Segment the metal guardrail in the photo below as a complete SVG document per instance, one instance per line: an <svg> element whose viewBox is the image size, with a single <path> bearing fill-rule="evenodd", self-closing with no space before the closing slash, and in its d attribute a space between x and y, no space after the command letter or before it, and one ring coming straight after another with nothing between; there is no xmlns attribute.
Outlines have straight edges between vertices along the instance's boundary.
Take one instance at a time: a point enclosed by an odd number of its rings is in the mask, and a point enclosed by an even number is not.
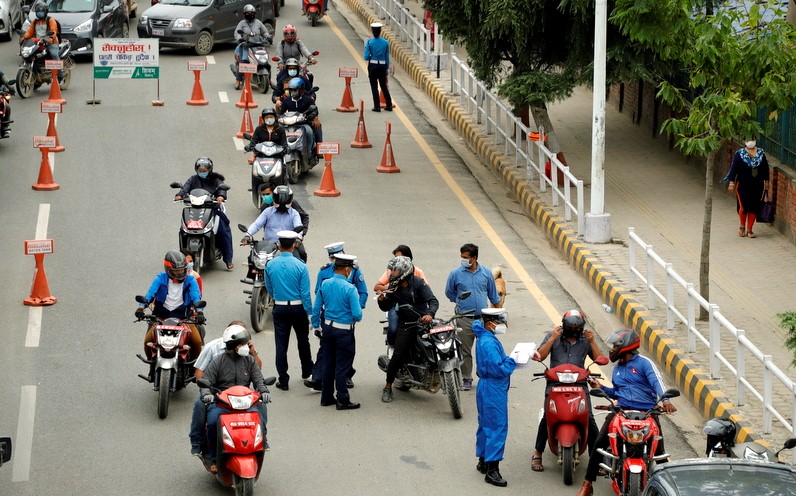
<svg viewBox="0 0 796 496"><path fill-rule="evenodd" d="M432 39L431 32L398 0L366 0L366 4L375 11L378 17L384 20L385 24L392 32L397 33L401 42L409 45L412 53L422 61L424 66L431 63L432 47Z"/></svg>
<svg viewBox="0 0 796 496"><path fill-rule="evenodd" d="M647 291L647 309L655 310L659 301L666 306L666 326L668 331L672 331L677 320L688 328L687 352L695 353L699 342L709 351L709 371L711 378L717 379L721 377L722 366L731 372L736 382L736 406L746 405L747 391L761 403L764 434L771 434L774 417L793 435L794 427L772 403L775 398L781 399L788 391L791 396L791 419L796 419L796 384L774 363L771 355L763 354L745 335L745 330L737 329L719 310L719 306L704 299L695 288L693 283L688 282L674 270L672 264L665 261L654 251L652 245L645 243L635 232L632 226L628 229L629 245L629 290L636 291L639 279ZM721 336L728 333L736 343L734 365L721 349ZM762 385L753 385L746 379L753 367L763 376ZM709 316L707 324L697 325L697 307L705 308ZM642 250L645 257L643 268L637 267L637 248ZM656 279L656 273L660 274L662 268L665 275L665 282L659 283ZM675 305L685 297L685 310ZM701 331L707 326L707 336ZM665 285L665 289L658 288Z"/></svg>

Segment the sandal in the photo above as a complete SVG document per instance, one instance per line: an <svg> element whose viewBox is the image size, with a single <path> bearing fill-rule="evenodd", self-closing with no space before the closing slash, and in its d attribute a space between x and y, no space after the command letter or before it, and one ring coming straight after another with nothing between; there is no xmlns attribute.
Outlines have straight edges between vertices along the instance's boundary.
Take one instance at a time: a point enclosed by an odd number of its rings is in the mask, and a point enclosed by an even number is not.
<svg viewBox="0 0 796 496"><path fill-rule="evenodd" d="M756 234L752 231L751 230L746 233L746 237L752 238L756 238Z"/></svg>
<svg viewBox="0 0 796 496"><path fill-rule="evenodd" d="M739 227L738 234L739 237L745 237L746 235L745 228L746 227L743 226Z"/></svg>
<svg viewBox="0 0 796 496"><path fill-rule="evenodd" d="M542 457L540 456L536 456L532 457L532 463L531 467L532 471L537 472L542 472L544 471L544 467L542 464Z"/></svg>
<svg viewBox="0 0 796 496"><path fill-rule="evenodd" d="M235 266L234 267L234 263L230 262L225 264L228 270L233 270Z"/></svg>

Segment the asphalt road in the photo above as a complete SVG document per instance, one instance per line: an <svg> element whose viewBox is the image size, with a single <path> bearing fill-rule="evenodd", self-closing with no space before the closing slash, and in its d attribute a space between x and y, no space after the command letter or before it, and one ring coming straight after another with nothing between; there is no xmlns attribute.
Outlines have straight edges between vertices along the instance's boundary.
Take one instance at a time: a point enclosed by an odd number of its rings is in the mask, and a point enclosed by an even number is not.
<svg viewBox="0 0 796 496"><path fill-rule="evenodd" d="M155 392L136 375L146 369L134 355L141 351L144 324L133 324L134 295L145 292L166 251L177 247L180 207L171 203L170 181L185 181L197 156L210 156L231 187L227 212L233 223L249 224L257 214L249 195L249 169L234 137L243 119L229 69L233 46L217 46L201 81L209 106L186 106L194 79L185 62L198 58L186 51L162 50L160 92L165 107L150 106L158 91L156 81L96 80L97 106L84 104L92 95L92 61L79 61L57 129L66 152L53 155L54 177L62 189L52 192L33 192L41 158L30 137L47 133L47 117L38 110L49 89L45 86L28 100L14 99L13 138L0 142L0 195L7 207L0 212L2 268L2 346L0 350L0 434L15 437L14 461L0 469L0 495L82 495L227 494L189 454L188 429L196 386L175 395L167 420L157 420ZM460 245L470 241L481 246L480 261L487 266L501 265L509 283L510 330L502 339L508 352L518 342L539 341L558 315L573 307L598 308L580 281L565 274L566 262L559 260L522 216L513 215L510 203L483 171L473 173L437 129L444 124L427 120L416 90L402 88L400 75L390 83L397 112L365 115L372 149L351 149L358 116L333 112L342 97L343 80L337 77L337 67L360 67L361 76L354 81L354 100L368 99L369 91L360 58L363 28L354 29L335 11L315 29L299 16L296 2L288 2L278 24L294 23L308 47L322 51L315 69L325 141L341 141L342 154L334 158L334 175L340 198L320 198L311 194L320 184L322 164L292 189L312 220L306 243L312 280L325 259L324 244L345 240L347 252L357 255L369 288L382 273L395 245L408 243L442 305L439 316L453 313L443 291L447 273L458 265ZM464 419L453 420L444 397L420 392L399 393L389 406L379 402L384 379L375 362L384 348L379 311L372 299L357 330L356 385L351 398L362 403L361 410L342 412L319 407L319 396L300 385L295 345L289 355L294 378L289 392L274 390L269 413L269 451L255 494L398 495L416 493L475 495L489 489L475 470L474 437L476 426L475 392L464 393ZM546 473L530 473L530 459L544 384L531 381L534 365L514 373L510 398L510 432L501 472L510 484L502 493L574 494L577 488L563 486L553 458L546 454ZM246 252L236 248L234 272L225 271L220 263L203 275L210 339L220 334L228 321L249 318L241 283ZM22 305L32 279L33 259L22 254L23 239L54 238L56 251L44 260L55 305L36 311ZM692 432L694 421L682 399L682 412L672 417L683 429L666 422L667 445L676 459L695 455L679 431ZM401 174L378 174L387 118L392 121L392 146ZM11 76L18 62L16 42L0 43L0 66ZM254 338L266 361L264 375L274 375L272 332ZM254 118L271 98L255 94ZM610 495L608 482L597 484L597 495ZM605 326L605 316L595 315L594 326Z"/></svg>

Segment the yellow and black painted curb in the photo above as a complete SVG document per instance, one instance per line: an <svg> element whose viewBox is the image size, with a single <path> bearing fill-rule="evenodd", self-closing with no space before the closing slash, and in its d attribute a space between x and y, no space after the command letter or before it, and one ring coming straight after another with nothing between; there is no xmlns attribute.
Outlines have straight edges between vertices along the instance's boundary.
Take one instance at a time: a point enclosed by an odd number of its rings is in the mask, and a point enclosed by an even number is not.
<svg viewBox="0 0 796 496"><path fill-rule="evenodd" d="M646 310L603 266L601 262L556 213L535 195L527 182L524 168L518 168L512 158L502 155L493 144L494 139L486 136L474 125L471 119L435 78L416 61L413 55L385 25L382 34L390 43L391 57L410 75L412 79L433 101L449 122L466 140L471 149L500 177L505 187L512 193L532 220L542 227L547 237L552 240L574 269L583 276L607 304L614 308L624 323L638 332L645 346L681 392L685 395L706 419L719 416L728 416L738 424L738 442L759 441L765 443L757 434L712 379L696 366L656 322L648 317ZM381 20L358 0L343 0L367 25Z"/></svg>

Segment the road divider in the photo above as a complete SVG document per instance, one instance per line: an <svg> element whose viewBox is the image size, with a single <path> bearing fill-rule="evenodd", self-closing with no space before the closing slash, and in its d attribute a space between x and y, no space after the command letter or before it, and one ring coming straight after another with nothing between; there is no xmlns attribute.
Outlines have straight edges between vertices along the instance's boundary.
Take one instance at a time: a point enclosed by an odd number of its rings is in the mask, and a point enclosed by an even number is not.
<svg viewBox="0 0 796 496"><path fill-rule="evenodd" d="M256 73L257 67L255 64L238 63L238 71L243 75L244 81L240 100L235 105L240 108L255 108L259 105L253 100L253 95L251 85L251 74Z"/></svg>
<svg viewBox="0 0 796 496"><path fill-rule="evenodd" d="M21 396L17 430L16 437L14 441L14 452L12 478L12 482L25 482L29 481L32 450L34 421L35 416L37 389L36 385L29 385L21 387Z"/></svg>
<svg viewBox="0 0 796 496"><path fill-rule="evenodd" d="M188 70L194 72L194 83L191 98L186 103L187 105L196 106L201 106L208 105L208 102L205 98L201 84L201 72L207 69L207 60L190 60L187 62Z"/></svg>
<svg viewBox="0 0 796 496"><path fill-rule="evenodd" d="M60 88L60 84L57 76L59 71L63 71L64 64L64 60L49 60L45 60L45 68L52 71L52 81L50 85L50 92L47 101L52 102L56 102L61 104L65 104L68 102L63 97Z"/></svg>

